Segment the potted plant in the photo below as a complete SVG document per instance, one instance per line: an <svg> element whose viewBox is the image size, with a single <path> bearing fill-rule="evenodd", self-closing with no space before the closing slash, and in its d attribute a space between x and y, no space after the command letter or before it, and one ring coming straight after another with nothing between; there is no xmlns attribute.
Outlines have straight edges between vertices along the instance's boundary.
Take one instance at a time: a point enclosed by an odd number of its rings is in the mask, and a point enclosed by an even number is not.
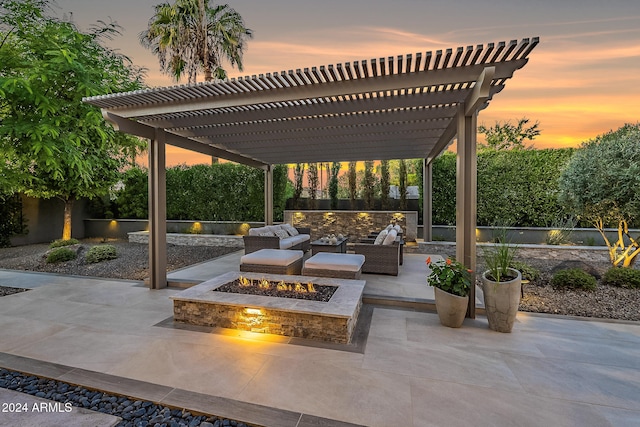
<svg viewBox="0 0 640 427"><path fill-rule="evenodd" d="M435 299L437 311L441 324L448 327L457 328L461 327L464 320L467 309L470 289L472 279L471 274L472 272L459 262L450 258L433 262L429 256L425 262L430 270L430 274L427 277L427 283L435 288Z"/></svg>
<svg viewBox="0 0 640 427"><path fill-rule="evenodd" d="M483 254L488 270L482 274L482 286L486 313L490 329L500 332L510 333L512 329L518 310L521 294L521 273L517 270L510 267L517 248L508 242L506 238L506 232L494 245L483 250Z"/></svg>

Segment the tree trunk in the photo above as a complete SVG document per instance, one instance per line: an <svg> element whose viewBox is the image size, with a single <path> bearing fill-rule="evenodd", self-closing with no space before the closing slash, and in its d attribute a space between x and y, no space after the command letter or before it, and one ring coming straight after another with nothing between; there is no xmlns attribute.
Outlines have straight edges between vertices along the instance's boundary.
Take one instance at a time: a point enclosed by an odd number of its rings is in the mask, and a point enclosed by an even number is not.
<svg viewBox="0 0 640 427"><path fill-rule="evenodd" d="M71 239L72 225L72 211L75 199L71 197L64 200L65 205L64 210L64 219L62 239L65 240Z"/></svg>

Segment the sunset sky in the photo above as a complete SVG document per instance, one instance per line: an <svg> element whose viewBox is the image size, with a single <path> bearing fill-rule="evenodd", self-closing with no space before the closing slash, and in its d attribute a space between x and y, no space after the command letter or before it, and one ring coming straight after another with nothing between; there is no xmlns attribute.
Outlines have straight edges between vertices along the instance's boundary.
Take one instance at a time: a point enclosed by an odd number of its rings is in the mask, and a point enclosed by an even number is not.
<svg viewBox="0 0 640 427"><path fill-rule="evenodd" d="M515 120L524 116L539 122L542 133L535 141L536 148L577 146L583 141L629 122L640 122L640 0L540 0L459 0L455 1L397 0L392 1L358 0L230 0L229 4L244 17L246 25L255 32L244 55L244 72L228 68L229 75L233 77L435 50L540 36L540 45L531 53L529 63L510 80L503 92L495 96L488 109L480 113L479 122L490 126L496 121ZM138 34L145 29L157 0L57 0L59 17L72 11L74 21L82 30L98 20L115 21L124 28L123 35L107 44L131 58L136 65L148 68L147 83L151 86L168 86L176 83L160 73L157 59L139 44ZM171 148L167 156L168 165L210 161L205 157Z"/></svg>

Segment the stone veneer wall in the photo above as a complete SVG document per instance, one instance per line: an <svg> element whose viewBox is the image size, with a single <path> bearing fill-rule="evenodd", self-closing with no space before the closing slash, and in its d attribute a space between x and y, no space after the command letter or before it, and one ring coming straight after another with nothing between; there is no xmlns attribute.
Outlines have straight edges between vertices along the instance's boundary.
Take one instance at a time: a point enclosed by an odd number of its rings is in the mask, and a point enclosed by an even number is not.
<svg viewBox="0 0 640 427"><path fill-rule="evenodd" d="M244 242L242 236L228 235L189 234L169 233L167 235L167 243L183 246L215 246L237 248L244 248ZM149 232L143 232L134 232L128 233L128 238L129 242L136 243L148 244Z"/></svg>
<svg viewBox="0 0 640 427"><path fill-rule="evenodd" d="M516 258L526 261L527 259L572 261L573 260L605 262L609 262L609 253L607 247L597 246L567 246L549 245L521 244L517 245ZM444 256L455 256L456 251L456 247L455 243L449 242L419 242L418 246L405 246L404 251L408 253L438 254ZM482 258L482 247L491 245L480 242L477 246L477 256Z"/></svg>
<svg viewBox="0 0 640 427"><path fill-rule="evenodd" d="M273 334L345 344L349 344L361 306L360 301L355 314L352 318L342 317L333 317L261 308L259 313L254 314L246 313L245 307L229 305L216 304L208 302L184 301L174 300L174 321L195 325L227 328L255 332Z"/></svg>
<svg viewBox="0 0 640 427"><path fill-rule="evenodd" d="M284 222L289 223L295 226L307 227L311 228L311 239L314 240L329 234L342 234L349 237L350 241L354 241L367 237L370 232L381 230L391 223L397 223L402 227L405 241L415 241L417 237L418 212L413 211L309 211L305 210L295 211L284 210Z"/></svg>

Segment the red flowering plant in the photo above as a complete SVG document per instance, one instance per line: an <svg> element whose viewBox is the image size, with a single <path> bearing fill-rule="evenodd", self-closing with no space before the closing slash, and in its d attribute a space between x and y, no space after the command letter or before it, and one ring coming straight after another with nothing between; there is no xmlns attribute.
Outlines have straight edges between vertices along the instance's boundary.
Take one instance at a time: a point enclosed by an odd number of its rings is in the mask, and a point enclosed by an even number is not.
<svg viewBox="0 0 640 427"><path fill-rule="evenodd" d="M427 266L430 270L430 274L427 277L427 283L431 286L437 287L446 292L463 297L468 296L470 291L472 279L472 271L459 262L451 258L432 262L429 256L426 261Z"/></svg>

